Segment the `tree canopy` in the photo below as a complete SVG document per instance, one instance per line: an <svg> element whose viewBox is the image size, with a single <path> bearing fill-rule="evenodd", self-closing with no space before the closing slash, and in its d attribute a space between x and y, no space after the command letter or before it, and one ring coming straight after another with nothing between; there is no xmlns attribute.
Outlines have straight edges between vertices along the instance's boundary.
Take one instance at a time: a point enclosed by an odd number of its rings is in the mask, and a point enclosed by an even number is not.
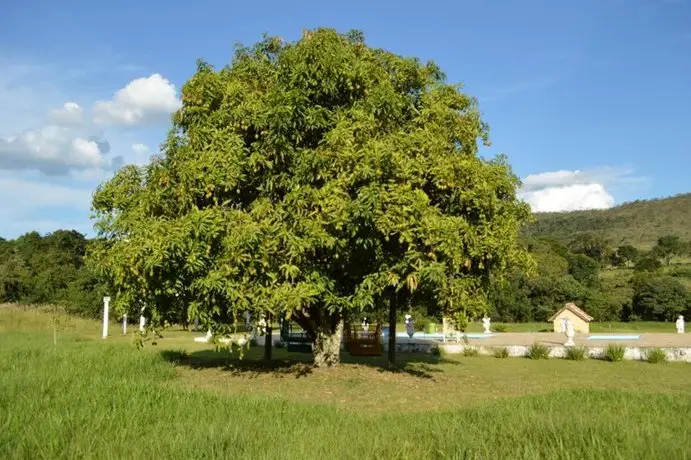
<svg viewBox="0 0 691 460"><path fill-rule="evenodd" d="M678 256L686 252L686 246L677 235L666 235L659 238L656 245L652 251L654 255L664 260L667 266L669 266L673 256Z"/></svg>
<svg viewBox="0 0 691 460"><path fill-rule="evenodd" d="M93 200L99 244L93 246L92 261L112 283L115 305L125 309L146 305L145 313L155 325L184 309L218 334L228 330L242 311L293 317L312 337L316 364L333 365L339 361L334 345L348 313L378 309L386 299L408 299L423 293L449 314L474 314L487 308L487 286L510 266L527 260L516 243L519 230L530 215L527 205L516 197L519 181L503 158L487 160L478 156L478 142L488 141L488 127L481 119L476 100L448 82L438 66L366 46L361 32L340 34L328 29L308 30L295 43L268 36L252 47L238 47L231 65L219 70L199 61L196 74L182 87L182 107L173 117L173 126L160 154L146 167L127 166L98 188Z"/></svg>

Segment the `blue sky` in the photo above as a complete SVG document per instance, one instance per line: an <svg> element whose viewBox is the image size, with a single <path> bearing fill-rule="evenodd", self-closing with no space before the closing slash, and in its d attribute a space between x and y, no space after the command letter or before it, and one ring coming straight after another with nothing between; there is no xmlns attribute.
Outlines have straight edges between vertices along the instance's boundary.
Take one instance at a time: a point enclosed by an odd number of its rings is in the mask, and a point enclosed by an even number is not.
<svg viewBox="0 0 691 460"><path fill-rule="evenodd" d="M563 210L608 207L625 201L691 192L687 178L691 162L691 0L486 0L416 3L393 1L306 2L140 1L121 0L116 2L5 0L0 23L0 235L8 238L33 230L48 232L60 228L74 228L90 234L89 203L93 189L123 163L144 164L168 131L168 114L178 106L177 91L193 72L199 56L219 67L229 62L235 43L252 44L265 32L291 40L298 38L303 28L332 27L344 32L354 28L363 30L370 45L437 62L452 82L463 82L467 91L476 97L491 129L492 147L483 150L483 155L505 154L524 181L523 197L537 210Z"/></svg>

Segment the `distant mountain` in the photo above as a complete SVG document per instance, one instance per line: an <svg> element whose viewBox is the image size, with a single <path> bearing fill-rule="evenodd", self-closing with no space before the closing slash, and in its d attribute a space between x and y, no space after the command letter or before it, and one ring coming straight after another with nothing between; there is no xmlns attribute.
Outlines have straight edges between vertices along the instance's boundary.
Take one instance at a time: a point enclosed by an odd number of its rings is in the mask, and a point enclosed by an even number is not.
<svg viewBox="0 0 691 460"><path fill-rule="evenodd" d="M614 246L629 244L643 249L652 247L659 237L672 234L677 235L684 240L691 240L691 193L667 198L631 202L606 210L579 211L555 213L535 213L536 222L525 228L525 234L533 236L544 236L553 238L566 243L572 241L576 235L584 233L595 233L605 238Z"/></svg>

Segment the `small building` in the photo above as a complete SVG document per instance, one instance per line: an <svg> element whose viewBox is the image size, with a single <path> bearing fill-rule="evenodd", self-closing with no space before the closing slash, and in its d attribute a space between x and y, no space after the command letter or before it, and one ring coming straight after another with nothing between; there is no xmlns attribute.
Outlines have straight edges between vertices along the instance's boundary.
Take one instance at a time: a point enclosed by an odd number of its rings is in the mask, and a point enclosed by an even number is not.
<svg viewBox="0 0 691 460"><path fill-rule="evenodd" d="M581 333L589 333L589 323L594 319L573 303L568 303L552 316L549 321L553 322L554 332L564 332L562 326L562 320L568 318L572 323L576 332Z"/></svg>

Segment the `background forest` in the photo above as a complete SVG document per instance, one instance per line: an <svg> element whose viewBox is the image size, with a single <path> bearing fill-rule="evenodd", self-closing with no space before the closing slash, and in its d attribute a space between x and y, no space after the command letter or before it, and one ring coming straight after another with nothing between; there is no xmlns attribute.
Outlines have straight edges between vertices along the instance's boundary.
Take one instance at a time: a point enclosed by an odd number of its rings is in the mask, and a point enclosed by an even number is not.
<svg viewBox="0 0 691 460"><path fill-rule="evenodd" d="M497 322L521 322L546 321L563 303L574 301L598 321L672 320L677 314L691 313L691 193L670 198L629 203L609 210L536 214L534 223L525 229L522 240L537 261L537 274L532 277L520 272L511 273L506 280L495 285L491 292L492 308L490 315ZM84 259L90 240L76 231L60 230L44 236L33 231L13 240L0 239L0 303L57 304L71 312L97 318L101 309L101 297L108 291L86 265ZM414 314L420 319L433 316L426 308L413 306Z"/></svg>

